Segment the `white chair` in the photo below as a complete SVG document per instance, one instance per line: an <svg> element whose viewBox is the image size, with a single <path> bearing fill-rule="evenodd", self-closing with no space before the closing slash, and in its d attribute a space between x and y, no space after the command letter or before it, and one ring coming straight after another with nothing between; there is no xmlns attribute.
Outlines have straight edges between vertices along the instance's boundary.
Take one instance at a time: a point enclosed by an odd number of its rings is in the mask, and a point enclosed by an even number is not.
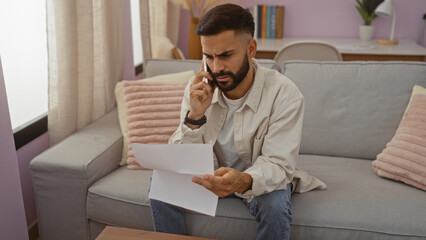
<svg viewBox="0 0 426 240"><path fill-rule="evenodd" d="M302 60L325 61L342 61L342 57L338 49L332 45L326 42L318 41L298 41L287 44L277 52L274 58L278 65L278 66L282 67L284 61L291 60Z"/></svg>

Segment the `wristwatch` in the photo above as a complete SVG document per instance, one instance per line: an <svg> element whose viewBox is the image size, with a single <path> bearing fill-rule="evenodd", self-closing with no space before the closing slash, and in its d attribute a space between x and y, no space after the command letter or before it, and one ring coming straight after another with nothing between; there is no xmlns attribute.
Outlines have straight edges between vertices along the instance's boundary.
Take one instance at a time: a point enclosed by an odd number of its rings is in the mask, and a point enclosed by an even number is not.
<svg viewBox="0 0 426 240"><path fill-rule="evenodd" d="M196 125L200 126L206 123L207 121L207 119L205 115L200 119L196 120L192 119L188 117L190 111L187 111L184 121L184 123L187 123L192 125Z"/></svg>

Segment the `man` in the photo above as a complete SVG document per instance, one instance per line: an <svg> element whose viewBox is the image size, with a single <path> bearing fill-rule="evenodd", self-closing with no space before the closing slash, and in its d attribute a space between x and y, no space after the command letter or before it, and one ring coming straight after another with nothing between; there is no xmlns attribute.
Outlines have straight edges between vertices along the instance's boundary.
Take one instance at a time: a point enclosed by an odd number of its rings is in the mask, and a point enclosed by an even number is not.
<svg viewBox="0 0 426 240"><path fill-rule="evenodd" d="M188 143L205 143L214 144L215 162L216 169L213 175L207 174L201 178L195 176L192 181L203 186L220 197L236 197L244 202L258 223L257 239L289 239L291 216L291 186L300 144L304 107L302 94L292 82L277 71L260 67L254 59L256 53L257 43L253 38L254 30L253 16L238 5L226 4L215 7L204 15L195 31L201 38L202 47L208 68L208 72L200 70L186 89L181 111L183 121L168 142L173 144ZM151 199L151 205L155 231L186 234L183 210L177 207ZM202 78L206 78L214 84L205 83Z"/></svg>

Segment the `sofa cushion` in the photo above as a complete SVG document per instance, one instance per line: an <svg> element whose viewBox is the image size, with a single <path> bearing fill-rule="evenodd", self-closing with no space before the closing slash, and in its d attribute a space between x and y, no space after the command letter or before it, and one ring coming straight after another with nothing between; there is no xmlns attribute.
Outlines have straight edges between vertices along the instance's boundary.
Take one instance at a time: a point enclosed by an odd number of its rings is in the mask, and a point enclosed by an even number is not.
<svg viewBox="0 0 426 240"><path fill-rule="evenodd" d="M426 192L413 187L377 176L371 168L371 161L367 160L309 155L300 155L298 163L298 167L306 170L327 183L327 189L322 191L313 191L306 193L292 195L293 218L291 235L297 239L426 239L426 217L426 210L425 206Z"/></svg>
<svg viewBox="0 0 426 240"><path fill-rule="evenodd" d="M127 163L129 168L136 169L141 169L140 165L137 163L130 145L132 143L157 144L167 144L169 139L176 130L180 122L180 108L187 82L179 83L171 83L149 82L139 80L137 81L123 81L123 89L127 116L129 144L128 147L128 156Z"/></svg>
<svg viewBox="0 0 426 240"><path fill-rule="evenodd" d="M200 71L201 67L201 60L189 60L181 61L165 59L148 59L144 61L144 77L150 77L160 75L162 74L175 73L187 70L192 70L196 72ZM259 65L267 68L274 69L280 72L280 69L274 60L268 59L256 59Z"/></svg>
<svg viewBox="0 0 426 240"><path fill-rule="evenodd" d="M426 95L426 88L418 85L415 85L413 88L411 96L407 107L405 113L407 112L411 104L413 97L418 94L425 95Z"/></svg>
<svg viewBox="0 0 426 240"><path fill-rule="evenodd" d="M88 190L87 207L87 217L92 220L110 225L151 230L153 230L152 221L146 221L151 219L150 207L148 198L149 184L152 173L152 170L142 170L138 171L130 170L123 166L92 185Z"/></svg>
<svg viewBox="0 0 426 240"><path fill-rule="evenodd" d="M283 73L295 83L305 97L305 112L302 139L300 152L305 154L326 155L368 159L374 159L384 148L393 136L404 113L414 85L426 86L426 63L417 62L321 62L299 61L289 61L284 64Z"/></svg>
<svg viewBox="0 0 426 240"><path fill-rule="evenodd" d="M125 94L123 88L123 82L133 82L137 83L141 81L145 83L169 83L174 84L183 83L187 83L194 74L195 73L191 70L187 71L170 74L166 74L140 80L127 81L125 80L117 83L115 89L115 94L117 105L119 117L120 127L122 131L123 137L123 146L122 159L120 163L122 165L126 165L128 158L128 147L129 143L128 128L128 124L127 122L128 116L125 104ZM131 163L134 163L134 159L131 159Z"/></svg>
<svg viewBox="0 0 426 240"><path fill-rule="evenodd" d="M120 165L125 165L127 162L128 137L128 127L126 117L127 119L127 114L125 110L124 101L124 95L122 87L122 81L121 81L116 84L115 89L115 97L117 105L118 117L121 131L123 138L123 145L122 154L120 162Z"/></svg>
<svg viewBox="0 0 426 240"><path fill-rule="evenodd" d="M415 86L409 106L397 130L395 135L387 145L383 152L379 154L373 164L373 168L378 175L406 183L426 191L426 89L419 86ZM420 93L416 93L417 88Z"/></svg>
<svg viewBox="0 0 426 240"><path fill-rule="evenodd" d="M329 184L327 190L292 195L293 221L291 225L291 235L293 239L421 239L426 237L426 223L424 203L426 196L425 192L410 186L378 177L371 169L371 161L356 159L307 155L301 155L298 163L298 167L305 169ZM152 172L148 170L134 171L122 167L96 183L89 188L87 204L87 213L90 220L110 225L142 229L152 230L152 223L148 196L150 176ZM219 200L217 214L215 218L188 211L185 217L189 234L199 236L223 239L255 239L257 224L244 204L238 199L227 198Z"/></svg>
<svg viewBox="0 0 426 240"><path fill-rule="evenodd" d="M87 218L93 221L110 225L149 230L153 230L148 195L152 170L144 170L136 171L128 169L124 166L113 172L97 182L89 188L87 203ZM195 236L212 237L222 239L255 239L257 225L253 216L251 216L246 206L239 199L219 199L217 212L214 218L204 215L192 212L186 212L185 219L189 228L188 233ZM207 230L205 226L209 226Z"/></svg>

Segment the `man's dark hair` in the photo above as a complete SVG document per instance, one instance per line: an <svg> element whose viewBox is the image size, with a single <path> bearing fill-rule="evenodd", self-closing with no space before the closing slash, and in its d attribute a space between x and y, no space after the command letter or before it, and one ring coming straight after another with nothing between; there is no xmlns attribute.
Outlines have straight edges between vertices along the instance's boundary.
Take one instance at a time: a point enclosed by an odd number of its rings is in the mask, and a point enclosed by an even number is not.
<svg viewBox="0 0 426 240"><path fill-rule="evenodd" d="M203 36L215 35L221 32L228 30L235 30L236 34L245 33L249 33L253 38L254 34L254 24L253 17L250 12L238 5L232 4L223 4L215 7L206 13L201 19L198 25L195 30L195 34Z"/></svg>

